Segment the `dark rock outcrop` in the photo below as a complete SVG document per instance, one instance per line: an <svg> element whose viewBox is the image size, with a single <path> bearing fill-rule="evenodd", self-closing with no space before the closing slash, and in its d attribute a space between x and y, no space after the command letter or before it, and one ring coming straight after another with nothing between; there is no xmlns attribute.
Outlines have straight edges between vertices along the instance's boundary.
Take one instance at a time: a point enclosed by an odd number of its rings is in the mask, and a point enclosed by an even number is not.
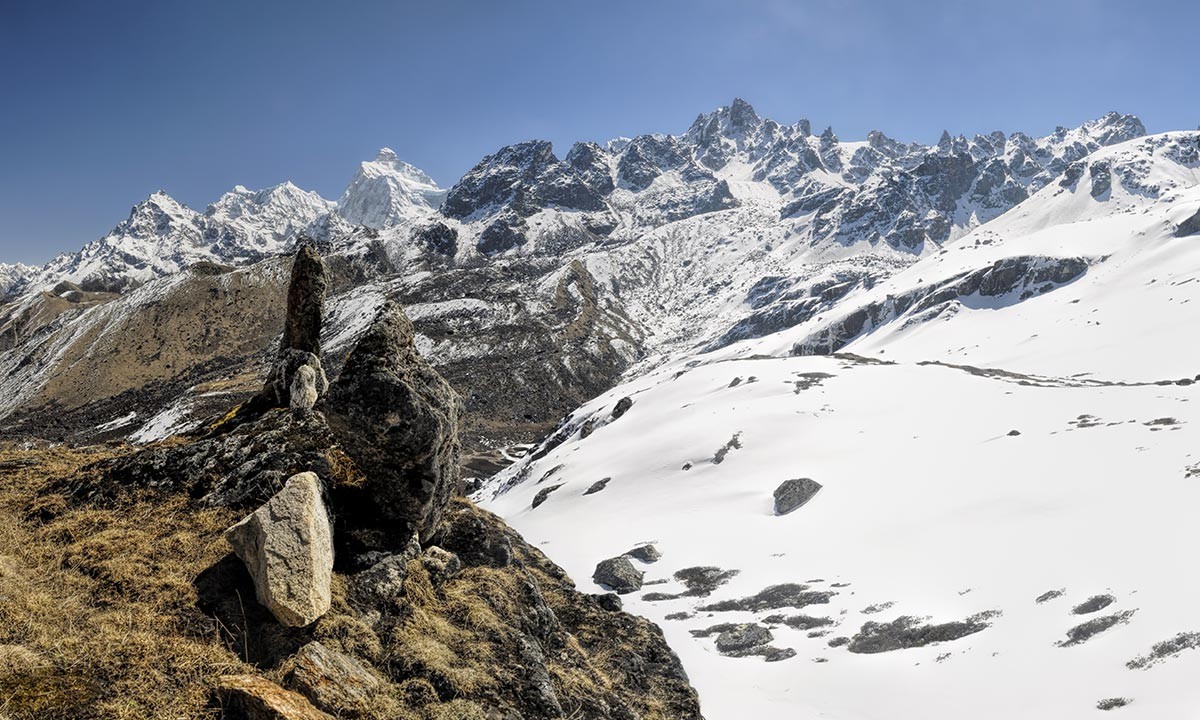
<svg viewBox="0 0 1200 720"><path fill-rule="evenodd" d="M652 544L644 544L636 547L627 552L626 555L645 563L653 563L661 559L661 552Z"/></svg>
<svg viewBox="0 0 1200 720"><path fill-rule="evenodd" d="M351 353L321 408L335 439L365 477L359 498L348 507L377 518L388 536L405 541L415 533L424 541L433 533L451 496L460 489L458 418L461 401L447 382L416 353L413 327L398 304L389 303L381 308L374 322Z"/></svg>
<svg viewBox="0 0 1200 720"><path fill-rule="evenodd" d="M746 650L770 642L773 638L773 634L766 627L753 623L747 623L738 625L719 634L716 640L716 647L723 653L729 653Z"/></svg>
<svg viewBox="0 0 1200 720"><path fill-rule="evenodd" d="M987 613L964 620L937 624L923 623L920 619L908 616L902 616L889 623L866 622L848 644L848 650L853 653L871 654L924 646L935 643L957 640L988 628Z"/></svg>
<svg viewBox="0 0 1200 720"><path fill-rule="evenodd" d="M1200 209L1195 213L1178 225L1173 233L1175 237L1184 237L1195 234L1200 233Z"/></svg>
<svg viewBox="0 0 1200 720"><path fill-rule="evenodd" d="M611 418L615 420L621 417L631 408L633 403L632 398L627 396L621 398L614 406L611 412Z"/></svg>

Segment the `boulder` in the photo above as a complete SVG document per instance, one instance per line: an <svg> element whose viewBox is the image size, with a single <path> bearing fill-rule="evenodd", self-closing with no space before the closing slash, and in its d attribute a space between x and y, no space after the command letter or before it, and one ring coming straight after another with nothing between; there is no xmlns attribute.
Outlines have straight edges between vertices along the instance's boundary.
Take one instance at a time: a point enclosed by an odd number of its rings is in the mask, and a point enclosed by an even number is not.
<svg viewBox="0 0 1200 720"><path fill-rule="evenodd" d="M357 715L368 709L371 700L381 687L381 682L371 671L356 659L314 641L303 646L292 659L284 680L285 686L304 695L317 707L336 716Z"/></svg>
<svg viewBox="0 0 1200 720"><path fill-rule="evenodd" d="M250 675L228 675L218 678L214 688L214 699L220 710L222 719L231 720L334 720L332 716L316 708L302 695L285 689L262 677Z"/></svg>
<svg viewBox="0 0 1200 720"><path fill-rule="evenodd" d="M612 477L606 477L592 484L582 495L590 495L601 491L606 488Z"/></svg>
<svg viewBox="0 0 1200 720"><path fill-rule="evenodd" d="M293 415L300 419L309 416L318 398L317 381L317 374L312 366L306 364L296 369L290 388L290 405Z"/></svg>
<svg viewBox="0 0 1200 720"><path fill-rule="evenodd" d="M619 594L626 594L641 589L643 581L644 573L636 569L625 555L601 561L596 567L593 576L595 582L612 590Z"/></svg>
<svg viewBox="0 0 1200 720"><path fill-rule="evenodd" d="M775 515L783 515L791 512L807 503L823 487L818 483L810 478L788 479L778 486L774 493Z"/></svg>
<svg viewBox="0 0 1200 720"><path fill-rule="evenodd" d="M286 626L306 626L322 616L330 608L333 559L332 534L329 517L322 499L320 480L314 472L304 472L291 477L280 492L250 515L226 531L225 536L252 576L258 601Z"/></svg>
<svg viewBox="0 0 1200 720"><path fill-rule="evenodd" d="M538 493L536 493L531 503L531 509L535 509L545 502L552 493L562 487L561 483L541 489Z"/></svg>
<svg viewBox="0 0 1200 720"><path fill-rule="evenodd" d="M768 628L752 623L738 625L719 634L716 641L716 648L723 653L735 653L763 645L771 641L774 637Z"/></svg>
<svg viewBox="0 0 1200 720"><path fill-rule="evenodd" d="M614 420L618 419L624 415L631 407L633 403L632 399L627 396L621 398L614 406L611 412L611 418Z"/></svg>
<svg viewBox="0 0 1200 720"><path fill-rule="evenodd" d="M380 309L372 325L354 348L320 408L342 449L354 461L366 479L360 504L343 510L365 520L367 515L376 514L376 523L401 544L416 532L423 543L429 540L460 483L460 449L458 423L461 401L452 388L415 350L413 326L399 305L390 301Z"/></svg>
<svg viewBox="0 0 1200 720"><path fill-rule="evenodd" d="M658 561L661 557L660 551L652 544L645 544L634 548L627 552L626 555L645 563L653 563Z"/></svg>
<svg viewBox="0 0 1200 720"><path fill-rule="evenodd" d="M597 602L602 608L610 612L620 612L623 607L623 602L619 595L615 593L605 593L597 596Z"/></svg>

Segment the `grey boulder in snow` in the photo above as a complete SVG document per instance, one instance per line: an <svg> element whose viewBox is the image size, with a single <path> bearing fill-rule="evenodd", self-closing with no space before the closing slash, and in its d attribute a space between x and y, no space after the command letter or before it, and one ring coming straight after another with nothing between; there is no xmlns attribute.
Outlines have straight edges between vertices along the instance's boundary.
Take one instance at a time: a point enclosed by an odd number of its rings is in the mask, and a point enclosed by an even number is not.
<svg viewBox="0 0 1200 720"><path fill-rule="evenodd" d="M783 482L774 492L774 506L776 515L784 515L802 506L812 499L822 486L814 480L806 478L790 479Z"/></svg>
<svg viewBox="0 0 1200 720"><path fill-rule="evenodd" d="M602 560L594 570L593 578L595 582L612 590L619 594L627 594L641 589L643 582L643 572L637 570L626 555Z"/></svg>

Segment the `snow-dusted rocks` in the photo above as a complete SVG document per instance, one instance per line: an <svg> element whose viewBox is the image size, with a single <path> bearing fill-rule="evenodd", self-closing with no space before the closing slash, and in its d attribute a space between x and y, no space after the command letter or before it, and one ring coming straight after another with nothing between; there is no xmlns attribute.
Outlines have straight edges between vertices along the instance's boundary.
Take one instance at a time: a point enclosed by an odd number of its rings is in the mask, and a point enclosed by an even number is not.
<svg viewBox="0 0 1200 720"><path fill-rule="evenodd" d="M304 472L291 477L280 492L263 506L226 531L226 537L235 552L244 562L254 581L258 601L284 625L305 627L320 618L330 608L333 559L332 527L322 496L321 481L314 472Z"/></svg>

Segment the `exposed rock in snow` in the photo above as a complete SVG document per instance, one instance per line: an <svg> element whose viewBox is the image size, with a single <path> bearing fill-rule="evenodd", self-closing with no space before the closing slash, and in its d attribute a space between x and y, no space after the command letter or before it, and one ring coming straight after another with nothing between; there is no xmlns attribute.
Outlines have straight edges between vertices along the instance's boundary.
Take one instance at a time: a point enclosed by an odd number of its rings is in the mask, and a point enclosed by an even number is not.
<svg viewBox="0 0 1200 720"><path fill-rule="evenodd" d="M598 563L592 575L593 581L602 586L619 594L626 594L641 589L644 573L635 568L625 555L604 560Z"/></svg>
<svg viewBox="0 0 1200 720"><path fill-rule="evenodd" d="M774 490L774 510L776 515L783 515L789 513L805 504L815 496L822 486L811 478L788 479Z"/></svg>

